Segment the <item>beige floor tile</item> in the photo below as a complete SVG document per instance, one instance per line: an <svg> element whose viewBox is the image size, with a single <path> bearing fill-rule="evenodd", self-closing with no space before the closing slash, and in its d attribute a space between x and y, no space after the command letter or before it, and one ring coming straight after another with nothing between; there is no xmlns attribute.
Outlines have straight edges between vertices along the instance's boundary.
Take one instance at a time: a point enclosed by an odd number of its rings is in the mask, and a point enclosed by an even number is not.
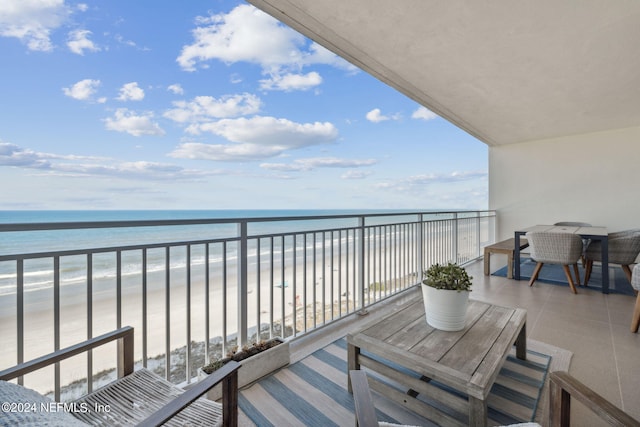
<svg viewBox="0 0 640 427"><path fill-rule="evenodd" d="M515 281L493 276L483 276L484 280L479 283L477 297L482 300L500 304L522 307L528 309L528 334L531 338L567 349L574 353L570 370L572 374L617 406L622 408L636 418L640 419L640 372L640 334L632 334L629 329L635 297L616 294L605 294L579 286L577 295L572 294L568 288L537 282L530 289L525 281ZM607 424L594 417L592 411L574 402L572 406L572 425L589 426L606 426ZM468 266L468 270L474 275L483 274L481 261Z"/></svg>
<svg viewBox="0 0 640 427"><path fill-rule="evenodd" d="M617 325L626 326L629 330L634 309L636 298L635 296L619 295L612 294L610 299L607 300L607 304L610 316L611 323Z"/></svg>
<svg viewBox="0 0 640 427"><path fill-rule="evenodd" d="M479 261L465 266L474 279L471 298L500 305L525 308L527 312L527 333L530 338L573 351L570 373L617 406L626 410L633 416L640 419L640 350L640 334L632 334L629 329L635 298L616 294L605 295L600 292L580 287L576 296L566 287L537 282L530 288L525 281L516 281L500 277L484 275L483 262ZM572 406L572 425L594 427L608 425L594 417L593 413L576 402ZM492 272L505 264L492 258ZM372 312L372 316L351 320L357 325L378 314ZM344 329L338 327L338 333L344 334ZM388 310L393 304L387 304Z"/></svg>

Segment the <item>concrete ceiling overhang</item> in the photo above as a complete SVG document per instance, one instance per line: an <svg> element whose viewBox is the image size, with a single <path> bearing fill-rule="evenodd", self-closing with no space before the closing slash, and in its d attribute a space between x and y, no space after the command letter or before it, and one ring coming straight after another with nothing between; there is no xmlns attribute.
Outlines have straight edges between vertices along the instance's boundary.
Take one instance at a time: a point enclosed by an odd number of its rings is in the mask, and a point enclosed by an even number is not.
<svg viewBox="0 0 640 427"><path fill-rule="evenodd" d="M248 0L252 4L408 96L491 146L609 130L640 125L640 0L557 0L521 1L505 0L483 1L415 0Z"/></svg>

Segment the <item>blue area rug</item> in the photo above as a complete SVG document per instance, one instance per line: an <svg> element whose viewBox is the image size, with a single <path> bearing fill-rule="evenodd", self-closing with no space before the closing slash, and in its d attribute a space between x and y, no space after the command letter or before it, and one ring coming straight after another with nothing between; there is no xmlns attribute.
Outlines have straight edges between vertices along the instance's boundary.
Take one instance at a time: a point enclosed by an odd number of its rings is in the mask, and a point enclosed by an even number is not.
<svg viewBox="0 0 640 427"><path fill-rule="evenodd" d="M260 380L248 388L240 391L238 401L242 416L259 426L303 425L308 426L334 426L355 425L353 396L347 391L347 342L343 337L298 362ZM492 389L488 399L489 425L503 425L539 419L542 411L540 401L552 358L551 353L556 357L563 350L532 341L528 347L527 360L518 360L513 353L508 357ZM431 426L436 424L407 410L379 394L374 392L374 403L377 409L378 420L392 423ZM467 422L467 414L456 413L451 409L426 396L418 395L419 399L456 419L464 426ZM560 356L554 370L568 370L569 359ZM432 381L431 383L464 401L466 397L451 389ZM406 394L410 390L399 390Z"/></svg>
<svg viewBox="0 0 640 427"><path fill-rule="evenodd" d="M609 292L634 296L635 294L622 269L618 266L610 266L609 271L610 282L609 287ZM541 270L537 280L541 282L557 285L569 286L563 268L559 265L545 264ZM588 285L589 289L600 291L602 290L602 273L600 265L594 265ZM521 258L521 280L529 280L537 263L529 258ZM507 268L506 266L491 274L502 277L507 277ZM585 271L579 263L580 283L584 286L584 277ZM571 271L573 275L573 267Z"/></svg>

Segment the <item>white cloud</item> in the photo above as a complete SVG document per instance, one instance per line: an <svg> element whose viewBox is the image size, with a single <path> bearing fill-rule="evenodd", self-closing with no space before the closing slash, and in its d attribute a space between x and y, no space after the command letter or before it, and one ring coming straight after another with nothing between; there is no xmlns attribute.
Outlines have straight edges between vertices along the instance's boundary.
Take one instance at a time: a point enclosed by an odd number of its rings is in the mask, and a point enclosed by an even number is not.
<svg viewBox="0 0 640 427"><path fill-rule="evenodd" d="M69 88L63 88L63 92L65 95L75 99L80 100L86 101L91 100L92 96L97 92L97 89L101 84L100 80L85 79L76 83Z"/></svg>
<svg viewBox="0 0 640 427"><path fill-rule="evenodd" d="M367 171L355 170L350 170L345 173L340 177L343 179L363 179L371 175L371 172Z"/></svg>
<svg viewBox="0 0 640 427"><path fill-rule="evenodd" d="M196 180L206 176L217 175L225 172L206 170L208 171L191 170L170 164L144 161L122 162L114 159L69 155L61 155L34 151L20 147L14 144L0 142L0 166L6 166L19 167L25 169L34 169L51 175L74 176L91 176L128 179L161 180Z"/></svg>
<svg viewBox="0 0 640 427"><path fill-rule="evenodd" d="M432 112L425 107L421 106L418 109L413 112L411 117L414 119L419 119L427 121L430 120L440 117L438 115Z"/></svg>
<svg viewBox="0 0 640 427"><path fill-rule="evenodd" d="M65 23L71 13L71 9L65 4L64 0L1 0L0 5L0 36L17 38L22 42L26 44L29 50L38 51L50 51L54 48L50 38L51 33Z"/></svg>
<svg viewBox="0 0 640 427"><path fill-rule="evenodd" d="M119 95L117 99L121 101L139 101L144 99L145 94L143 89L139 87L137 82L132 82L125 84L120 88Z"/></svg>
<svg viewBox="0 0 640 427"><path fill-rule="evenodd" d="M329 51L313 42L307 48L307 40L301 35L290 28L285 26L272 17L250 5L239 5L227 14L218 14L207 17L199 17L196 22L197 26L192 32L194 39L193 44L184 46L177 61L184 70L193 71L199 66L205 68L207 61L215 59L228 63L243 61L260 65L266 73L282 74L282 69L295 68L316 64L326 64L350 70L357 69Z"/></svg>
<svg viewBox="0 0 640 427"><path fill-rule="evenodd" d="M330 123L296 123L286 119L280 119L269 117L256 116L252 118L225 119L215 122L199 124L194 124L188 127L186 131L196 134L207 132L224 137L234 144L216 144L188 143L182 144L169 155L179 158L202 159L224 161L258 160L276 156L290 150L315 145L327 144L335 141L338 135L337 129Z"/></svg>
<svg viewBox="0 0 640 427"><path fill-rule="evenodd" d="M0 166L16 166L40 169L48 169L50 165L49 161L32 150L25 149L13 144L0 142Z"/></svg>
<svg viewBox="0 0 640 427"><path fill-rule="evenodd" d="M243 115L255 114L260 110L262 103L260 99L253 94L243 93L245 94L226 95L219 98L215 98L210 96L200 96L196 97L191 101L180 101L172 102L175 108L165 112L164 117L165 117L180 123L184 123L205 122L213 119L235 117Z"/></svg>
<svg viewBox="0 0 640 427"><path fill-rule="evenodd" d="M89 38L92 33L93 32L86 30L79 29L69 32L69 39L67 43L68 48L74 53L81 55L84 55L85 50L94 52L96 51L100 51L100 48L95 45Z"/></svg>
<svg viewBox="0 0 640 427"><path fill-rule="evenodd" d="M29 149L22 148L15 144L0 142L0 166L19 166L37 169L49 169L52 165L52 161L62 160L73 161L82 161L89 160L93 161L100 160L105 160L105 158L90 156L66 155L61 155L49 153L39 152Z"/></svg>
<svg viewBox="0 0 640 427"><path fill-rule="evenodd" d="M307 90L322 84L322 77L316 72L310 72L306 74L298 74L288 73L284 75L274 75L268 79L260 80L260 87L264 90L275 90L286 91L286 92L294 90Z"/></svg>
<svg viewBox="0 0 640 427"><path fill-rule="evenodd" d="M174 180L188 178L196 178L206 175L206 173L195 171L188 171L181 167L175 165L144 161L137 161L133 162L117 162L109 164L59 164L55 166L55 172L59 174L74 175L101 176L115 177L123 179L131 178L142 179L167 180Z"/></svg>
<svg viewBox="0 0 640 427"><path fill-rule="evenodd" d="M125 39L122 35L118 34L117 33L114 37L114 38L117 42L123 45L131 47L137 47L137 45L134 41ZM143 48L139 50L149 50Z"/></svg>
<svg viewBox="0 0 640 427"><path fill-rule="evenodd" d="M354 160L329 157L323 157L321 158L313 158L297 159L292 163L287 164L283 163L264 163L259 166L265 169L283 171L307 171L319 168L342 168L363 167L370 166L378 162L374 159Z"/></svg>
<svg viewBox="0 0 640 427"><path fill-rule="evenodd" d="M301 57L300 47L304 45L304 37L291 29L280 24L272 17L250 5L240 5L227 14L219 14L208 17L200 17L197 22L198 26L192 32L194 39L194 43L183 47L182 51L177 60L181 67L186 70L193 71L198 63L205 62L212 59L216 59L229 63L240 61L244 61L256 63L266 67L285 64Z"/></svg>
<svg viewBox="0 0 640 427"><path fill-rule="evenodd" d="M330 122L298 123L285 119L261 116L256 116L251 118L224 119L219 121L190 126L187 131L196 134L203 132L209 132L226 138L231 141L239 143L246 143L269 146L278 146L288 148L298 148L306 146L322 144L334 141L337 137L338 131Z"/></svg>
<svg viewBox="0 0 640 427"><path fill-rule="evenodd" d="M160 136L165 135L165 132L157 123L153 122L153 113L146 113L139 115L125 108L116 110L113 118L104 119L106 129L121 132L125 132L135 136L149 135Z"/></svg>
<svg viewBox="0 0 640 427"><path fill-rule="evenodd" d="M268 147L251 144L215 144L193 143L183 143L175 150L169 154L171 157L198 160L227 161L244 161L259 160L265 158L276 156L283 151L275 147Z"/></svg>
<svg viewBox="0 0 640 427"><path fill-rule="evenodd" d="M180 95L184 94L184 91L181 85L179 84L173 84L167 87L168 92L169 91L173 93L173 94Z"/></svg>
<svg viewBox="0 0 640 427"><path fill-rule="evenodd" d="M488 175L486 171L465 171L461 172L455 171L449 174L429 174L412 176L407 181L412 185L423 185L435 183L440 183L455 182L487 178Z"/></svg>
<svg viewBox="0 0 640 427"><path fill-rule="evenodd" d="M390 116L382 114L381 110L379 108L375 108L366 114L366 119L372 122L376 123L389 120L400 120L402 117L400 113L397 113Z"/></svg>
<svg viewBox="0 0 640 427"><path fill-rule="evenodd" d="M366 119L370 121L375 123L383 121L389 120L389 117L382 115L380 109L377 108L370 111L366 114Z"/></svg>
<svg viewBox="0 0 640 427"><path fill-rule="evenodd" d="M434 185L454 183L466 181L481 180L486 180L489 174L485 171L470 171L458 172L456 171L449 174L424 174L411 176L407 178L399 180L380 183L376 185L377 188L390 190L398 192L416 192L423 191L428 185Z"/></svg>

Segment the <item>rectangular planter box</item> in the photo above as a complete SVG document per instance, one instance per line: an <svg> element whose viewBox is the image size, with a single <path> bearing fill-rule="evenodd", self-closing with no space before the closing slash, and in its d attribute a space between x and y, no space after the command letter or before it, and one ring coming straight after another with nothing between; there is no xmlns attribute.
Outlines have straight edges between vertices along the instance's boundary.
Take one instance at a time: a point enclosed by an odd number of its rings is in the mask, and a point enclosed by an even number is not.
<svg viewBox="0 0 640 427"><path fill-rule="evenodd" d="M238 372L238 387L240 388L252 383L280 368L289 364L290 360L289 342L278 338L274 338L282 343L250 357L239 362L241 366ZM218 400L222 397L221 384L219 384L207 392L207 398L211 400ZM208 375L200 368L198 372L198 377L200 380L204 378Z"/></svg>

